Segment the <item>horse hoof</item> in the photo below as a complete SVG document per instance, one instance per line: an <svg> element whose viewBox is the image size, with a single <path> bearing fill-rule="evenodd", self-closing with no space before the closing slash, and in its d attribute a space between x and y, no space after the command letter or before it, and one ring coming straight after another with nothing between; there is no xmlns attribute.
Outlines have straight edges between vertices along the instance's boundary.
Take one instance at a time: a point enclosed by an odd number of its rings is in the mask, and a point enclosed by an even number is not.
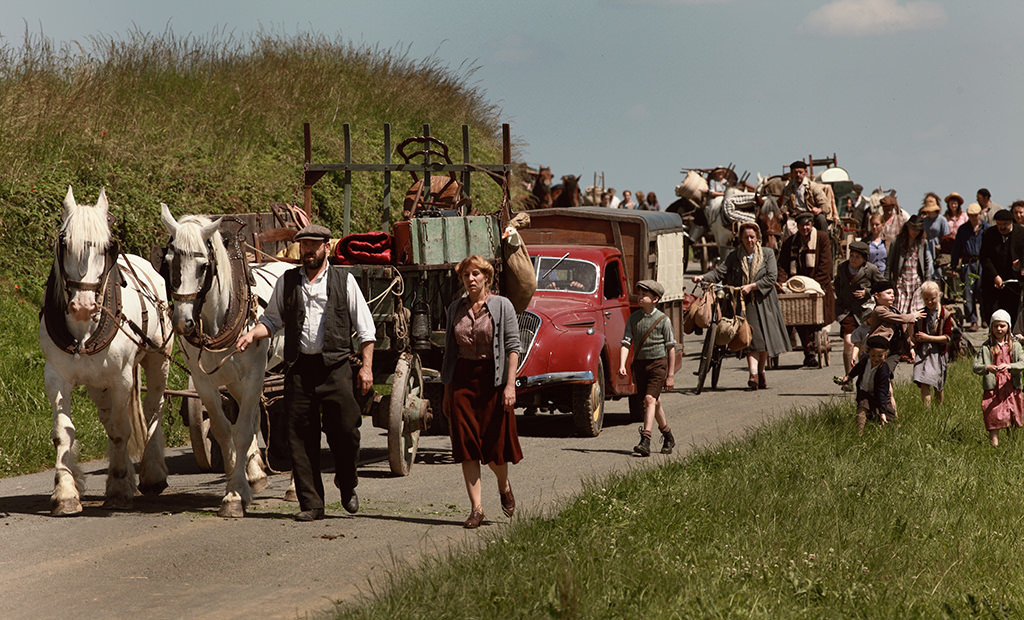
<svg viewBox="0 0 1024 620"><path fill-rule="evenodd" d="M269 485L268 476L265 476L249 482L251 489L253 493L259 493L266 489Z"/></svg>
<svg viewBox="0 0 1024 620"><path fill-rule="evenodd" d="M293 489L288 489L284 496L284 501L289 502L298 502L297 492Z"/></svg>
<svg viewBox="0 0 1024 620"><path fill-rule="evenodd" d="M241 501L236 500L234 501L223 501L217 515L224 518L242 518L246 515Z"/></svg>
<svg viewBox="0 0 1024 620"><path fill-rule="evenodd" d="M81 513L83 509L82 505L78 499L63 499L65 500L53 501L51 509L51 516L57 517L68 516L75 516Z"/></svg>
<svg viewBox="0 0 1024 620"><path fill-rule="evenodd" d="M115 511L124 511L131 510L133 506L133 501L131 498L115 497L108 497L102 505L104 509Z"/></svg>
<svg viewBox="0 0 1024 620"><path fill-rule="evenodd" d="M139 484L139 491L145 495L150 496L155 496L159 494L168 487L166 480L161 480L157 482L149 484Z"/></svg>

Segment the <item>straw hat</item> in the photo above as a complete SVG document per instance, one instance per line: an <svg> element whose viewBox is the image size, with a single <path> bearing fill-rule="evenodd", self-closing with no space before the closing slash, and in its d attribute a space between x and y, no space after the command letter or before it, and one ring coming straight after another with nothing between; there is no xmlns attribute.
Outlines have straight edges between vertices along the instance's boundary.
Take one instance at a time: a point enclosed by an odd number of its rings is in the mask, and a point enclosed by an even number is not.
<svg viewBox="0 0 1024 620"><path fill-rule="evenodd" d="M958 201L960 205L964 205L964 200L962 196L956 192L953 192L945 197L944 202L948 204L953 200Z"/></svg>

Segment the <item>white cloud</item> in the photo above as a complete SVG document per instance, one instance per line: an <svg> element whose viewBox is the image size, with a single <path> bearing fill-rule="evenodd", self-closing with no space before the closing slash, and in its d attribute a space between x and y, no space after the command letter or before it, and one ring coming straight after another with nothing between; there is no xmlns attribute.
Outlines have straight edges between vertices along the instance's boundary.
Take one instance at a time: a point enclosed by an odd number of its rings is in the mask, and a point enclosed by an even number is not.
<svg viewBox="0 0 1024 620"><path fill-rule="evenodd" d="M918 0L901 4L894 0L836 0L811 12L799 27L801 32L825 36L848 36L853 37L884 34L913 30L931 29L944 25L947 20L947 15L943 7L937 3L929 0Z"/></svg>

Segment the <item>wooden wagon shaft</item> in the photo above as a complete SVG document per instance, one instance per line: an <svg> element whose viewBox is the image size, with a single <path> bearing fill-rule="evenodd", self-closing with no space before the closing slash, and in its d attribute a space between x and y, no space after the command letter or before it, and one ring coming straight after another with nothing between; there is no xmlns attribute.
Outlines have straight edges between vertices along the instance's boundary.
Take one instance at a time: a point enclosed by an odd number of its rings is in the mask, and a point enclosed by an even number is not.
<svg viewBox="0 0 1024 620"><path fill-rule="evenodd" d="M382 202L381 227L389 232L391 228L391 202L390 189L392 172L407 172L423 174L424 179L425 201L429 199L430 177L431 173L459 173L463 195L468 197L471 187L471 171L482 171L503 178L507 186L511 172L511 150L510 127L507 123L502 125L502 164L476 164L471 161L471 156L468 125L462 125L462 136L463 164L450 164L430 161L429 153L425 155L425 162L417 163L391 163L391 133L390 124L384 124L384 164L353 163L351 149L351 129L349 123L343 124L344 140L344 162L324 164L312 162L311 132L309 123L304 123L304 210L312 218L312 186L328 172L343 172L344 198L344 235L350 234L351 208L351 172L384 172L384 193ZM430 137L430 128L426 123L423 127L423 137Z"/></svg>

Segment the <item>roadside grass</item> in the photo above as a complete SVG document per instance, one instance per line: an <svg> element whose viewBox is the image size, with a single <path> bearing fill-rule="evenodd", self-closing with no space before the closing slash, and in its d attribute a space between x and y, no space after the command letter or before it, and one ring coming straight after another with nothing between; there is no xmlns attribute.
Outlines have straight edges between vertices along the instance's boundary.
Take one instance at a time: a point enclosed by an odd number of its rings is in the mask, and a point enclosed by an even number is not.
<svg viewBox="0 0 1024 620"><path fill-rule="evenodd" d="M0 321L5 327L0 333L0 410L4 419L0 426L0 478L34 472L54 466L55 452L51 441L52 419L51 407L45 392L43 374L45 360L38 342L38 315L42 292L37 285L18 283L0 276ZM104 457L106 452L106 435L92 402L81 386L73 392L72 409L81 462ZM178 399L167 399L163 424L168 445L179 445L187 441L188 431L177 412ZM183 388L187 383L187 377L172 366L170 387Z"/></svg>
<svg viewBox="0 0 1024 620"><path fill-rule="evenodd" d="M588 482L584 491L555 514L525 518L483 534L484 548L470 545L413 566L401 566L357 603L338 606L337 618L422 617L448 618L627 617L855 617L859 618L1017 616L1024 612L1024 544L1022 540L1024 444L1021 437L1006 438L998 449L989 448L980 413L980 383L966 359L951 366L945 404L927 412L913 383L897 387L900 419L887 427L869 426L861 437L856 434L852 400L838 400L759 428L742 437L659 466Z"/></svg>

